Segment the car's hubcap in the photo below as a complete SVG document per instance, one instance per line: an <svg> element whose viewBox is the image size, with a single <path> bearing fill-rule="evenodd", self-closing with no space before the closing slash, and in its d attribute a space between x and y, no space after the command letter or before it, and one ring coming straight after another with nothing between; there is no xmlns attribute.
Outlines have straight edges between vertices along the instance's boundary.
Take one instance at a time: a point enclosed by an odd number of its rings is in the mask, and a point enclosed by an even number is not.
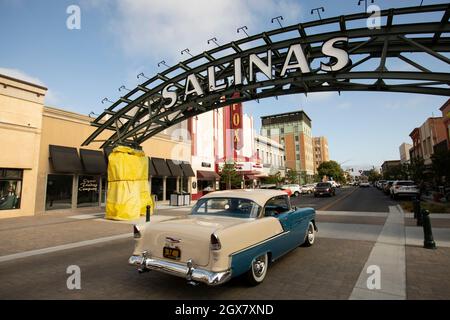
<svg viewBox="0 0 450 320"><path fill-rule="evenodd" d="M313 242L315 237L314 233L314 229L312 225L310 225L308 231L308 239L311 244Z"/></svg>
<svg viewBox="0 0 450 320"><path fill-rule="evenodd" d="M255 259L253 263L253 270L256 277L259 277L263 275L265 271L266 267L266 256L264 255Z"/></svg>

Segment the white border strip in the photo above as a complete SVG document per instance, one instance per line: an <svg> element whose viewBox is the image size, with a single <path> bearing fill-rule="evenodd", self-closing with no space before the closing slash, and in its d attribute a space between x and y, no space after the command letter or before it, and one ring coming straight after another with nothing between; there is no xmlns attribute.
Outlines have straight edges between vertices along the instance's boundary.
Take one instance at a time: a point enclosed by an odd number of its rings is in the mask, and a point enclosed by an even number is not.
<svg viewBox="0 0 450 320"><path fill-rule="evenodd" d="M51 247L40 249L22 252L10 255L0 256L0 263L3 262L10 261L22 258L61 251L80 247L87 246L110 241L121 239L131 238L134 235L131 233L123 234L112 236L89 240Z"/></svg>

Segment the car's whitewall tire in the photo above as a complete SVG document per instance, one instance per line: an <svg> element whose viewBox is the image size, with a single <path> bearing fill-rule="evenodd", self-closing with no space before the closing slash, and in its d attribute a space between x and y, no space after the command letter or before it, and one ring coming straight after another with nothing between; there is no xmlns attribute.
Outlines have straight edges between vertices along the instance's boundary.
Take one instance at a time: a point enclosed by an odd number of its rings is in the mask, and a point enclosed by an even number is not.
<svg viewBox="0 0 450 320"><path fill-rule="evenodd" d="M269 260L268 259L268 254L266 253L258 257L255 257L252 262L251 267L247 274L247 279L251 285L257 285L263 282L265 278L267 273Z"/></svg>
<svg viewBox="0 0 450 320"><path fill-rule="evenodd" d="M312 221L310 221L308 227L303 245L307 247L308 247L313 245L315 241L316 231L314 225Z"/></svg>

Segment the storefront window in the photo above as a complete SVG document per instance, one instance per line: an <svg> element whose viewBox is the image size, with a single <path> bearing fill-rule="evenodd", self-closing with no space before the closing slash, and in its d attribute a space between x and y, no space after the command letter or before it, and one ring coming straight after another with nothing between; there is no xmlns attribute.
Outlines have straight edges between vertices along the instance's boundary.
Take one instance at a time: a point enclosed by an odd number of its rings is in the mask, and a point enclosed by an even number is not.
<svg viewBox="0 0 450 320"><path fill-rule="evenodd" d="M22 182L23 170L11 169L0 169L0 210L20 209L20 200L21 196Z"/></svg>
<svg viewBox="0 0 450 320"><path fill-rule="evenodd" d="M99 177L95 176L86 176L82 175L84 176L79 176L78 183L77 207L90 207L99 206Z"/></svg>
<svg viewBox="0 0 450 320"><path fill-rule="evenodd" d="M170 195L176 192L177 192L177 178L169 177L166 180L166 199L170 199Z"/></svg>
<svg viewBox="0 0 450 320"><path fill-rule="evenodd" d="M163 200L163 178L161 177L152 177L151 180L151 186L152 194L157 196L157 201Z"/></svg>
<svg viewBox="0 0 450 320"><path fill-rule="evenodd" d="M189 178L185 177L183 177L181 183L182 181L182 188L181 188L183 192L189 192Z"/></svg>
<svg viewBox="0 0 450 320"><path fill-rule="evenodd" d="M101 206L106 206L106 202L107 186L107 179L106 177L102 177L101 180Z"/></svg>
<svg viewBox="0 0 450 320"><path fill-rule="evenodd" d="M73 176L69 175L49 174L47 179L46 202L46 210L65 209L70 209L72 206L72 194Z"/></svg>
<svg viewBox="0 0 450 320"><path fill-rule="evenodd" d="M214 180L198 180L197 182L198 186L199 187L197 187L200 192L209 192L214 191Z"/></svg>

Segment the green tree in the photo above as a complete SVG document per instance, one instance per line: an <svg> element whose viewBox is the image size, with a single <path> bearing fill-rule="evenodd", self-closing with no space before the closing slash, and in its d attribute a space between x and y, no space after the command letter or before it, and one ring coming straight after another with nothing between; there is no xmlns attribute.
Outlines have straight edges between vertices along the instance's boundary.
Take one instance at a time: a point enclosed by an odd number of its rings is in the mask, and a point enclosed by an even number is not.
<svg viewBox="0 0 450 320"><path fill-rule="evenodd" d="M446 150L444 151L440 151L435 153L432 157L432 168L434 176L434 179L437 184L440 184L444 183L449 184L450 180L450 150Z"/></svg>
<svg viewBox="0 0 450 320"><path fill-rule="evenodd" d="M267 177L262 178L262 182L265 184L275 184L277 185L283 182L283 178L281 176L281 172L278 171L276 174L270 175Z"/></svg>
<svg viewBox="0 0 450 320"><path fill-rule="evenodd" d="M371 169L368 174L368 180L373 183L374 182L378 180L381 180L382 176L382 175L375 170L373 169Z"/></svg>
<svg viewBox="0 0 450 320"><path fill-rule="evenodd" d="M318 170L318 174L320 177L327 176L330 180L331 178L335 181L340 182L344 182L344 172L339 164L335 161L332 160L330 161L323 162L319 165Z"/></svg>
<svg viewBox="0 0 450 320"><path fill-rule="evenodd" d="M405 170L405 167L402 165L398 165L396 166L392 166L387 168L383 173L383 178L386 180L398 180L407 179L408 177L408 171L410 170Z"/></svg>
<svg viewBox="0 0 450 320"><path fill-rule="evenodd" d="M289 183L294 184L298 184L299 182L299 176L298 172L294 169L289 169L286 174L286 179L288 182Z"/></svg>
<svg viewBox="0 0 450 320"><path fill-rule="evenodd" d="M424 173L426 168L423 159L419 158L420 159L411 159L410 163L408 166L408 171L410 179L414 180L416 183L421 182L425 179L425 175Z"/></svg>
<svg viewBox="0 0 450 320"><path fill-rule="evenodd" d="M234 162L232 163L225 163L219 173L220 177L220 180L226 184L226 190L240 188L241 186L242 179L241 175L237 172L236 168L236 164Z"/></svg>

